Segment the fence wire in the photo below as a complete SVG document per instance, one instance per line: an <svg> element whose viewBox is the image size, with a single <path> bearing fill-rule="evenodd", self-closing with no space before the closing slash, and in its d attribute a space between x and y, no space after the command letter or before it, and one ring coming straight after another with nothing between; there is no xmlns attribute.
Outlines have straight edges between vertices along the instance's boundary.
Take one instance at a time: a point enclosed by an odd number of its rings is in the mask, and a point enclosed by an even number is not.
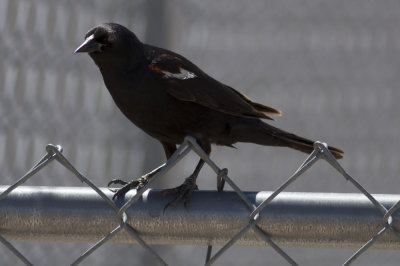
<svg viewBox="0 0 400 266"><path fill-rule="evenodd" d="M0 203L9 193L35 175L50 163L55 160L57 161L71 172L82 182L92 188L114 211L121 223L82 254L70 265L77 265L87 258L97 249L116 235L122 228L126 228L129 233L136 239L137 243L143 247L160 265L167 265L167 263L151 246L147 244L136 230L127 222L128 218L127 209L132 206L155 181L165 174L187 155L190 151L194 151L198 156L204 160L215 173L218 182L217 186L219 190L222 190L225 182L232 188L248 209L248 223L242 228L224 245L214 254L212 254L212 247L208 246L206 261L205 265L210 265L214 263L249 230L252 229L271 247L291 265L298 265L295 260L276 243L272 239L274 236L260 228L257 224L260 212L270 203L283 191L319 160L323 159L331 165L348 181L367 197L368 199L382 215L383 228L378 228L374 236L354 253L351 257L346 260L342 265L349 265L353 262L387 231L392 232L396 237L400 239L400 235L396 228L392 227L393 222L393 218L392 214L397 211L400 205L400 201L396 203L388 209L377 200L360 184L350 175L346 172L329 151L325 143L319 142L314 142L314 150L293 174L267 198L263 202L256 206L235 183L229 176L226 168L220 168L200 147L194 138L189 136L184 141L177 150L165 164L160 166L160 170L149 181L143 188L137 191L136 195L125 202L122 207L118 207L106 194L89 179L79 172L62 153L62 147L49 144L46 148L47 154L22 177L0 194ZM25 265L34 265L8 241L4 237L0 235L0 242L21 260Z"/></svg>

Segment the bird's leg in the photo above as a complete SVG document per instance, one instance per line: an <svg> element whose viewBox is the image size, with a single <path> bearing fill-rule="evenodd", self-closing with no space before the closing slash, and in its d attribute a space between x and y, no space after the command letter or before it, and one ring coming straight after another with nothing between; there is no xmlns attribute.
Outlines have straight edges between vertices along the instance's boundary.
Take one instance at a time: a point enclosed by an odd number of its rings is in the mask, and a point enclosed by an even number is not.
<svg viewBox="0 0 400 266"><path fill-rule="evenodd" d="M186 209L189 207L191 195L194 190L198 190L198 188L196 184L196 180L201 169L205 162L202 158L200 160L196 167L194 171L190 176L186 178L182 185L179 186L175 188L167 189L164 190L160 193L164 196L165 196L176 193L177 195L175 198L164 207L164 212L168 207L172 206L175 206L179 201L183 200L184 202L184 206Z"/></svg>
<svg viewBox="0 0 400 266"><path fill-rule="evenodd" d="M120 184L124 186L122 187L116 191L113 197L113 199L118 198L122 196L130 190L133 189L138 189L138 190L145 186L151 178L155 175L163 168L164 164L150 172L140 177L139 179L128 182L124 181L120 179L114 179L109 182L108 185L109 186L113 184Z"/></svg>
<svg viewBox="0 0 400 266"><path fill-rule="evenodd" d="M113 199L123 196L125 193L132 189L136 189L138 190L142 188L148 183L150 179L162 170L165 165L165 163L157 168L146 174L142 176L137 180L133 180L129 182L128 182L118 179L111 180L108 184L109 187L112 184L120 184L124 186L122 187L116 191L113 197ZM176 149L176 145L174 144L162 142L161 143L163 146L167 159L167 160L171 158L171 156L175 153Z"/></svg>

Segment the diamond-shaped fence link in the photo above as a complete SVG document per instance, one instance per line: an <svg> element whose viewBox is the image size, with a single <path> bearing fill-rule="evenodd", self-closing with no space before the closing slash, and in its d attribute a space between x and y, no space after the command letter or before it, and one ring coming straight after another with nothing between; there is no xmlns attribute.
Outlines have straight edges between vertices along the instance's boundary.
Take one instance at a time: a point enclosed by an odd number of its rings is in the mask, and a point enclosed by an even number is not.
<svg viewBox="0 0 400 266"><path fill-rule="evenodd" d="M46 148L47 154L24 175L17 181L0 194L0 203L12 191L21 185L36 174L50 163L55 160L65 167L76 176L79 180L87 185L96 192L115 213L120 222L117 226L97 242L73 262L72 265L77 265L88 257L98 248L118 234L123 228L148 252L162 265L167 265L163 258L156 252L128 222L128 215L126 211L137 201L156 180L162 176L172 168L192 150L208 164L217 176L217 186L218 190L222 190L225 182L230 186L241 200L248 210L248 223L235 233L236 234L212 256L212 246L209 246L207 252L206 265L210 265L217 261L222 255L251 229L258 235L283 258L291 265L297 265L296 261L288 254L273 240L274 236L262 229L258 224L261 211L292 183L298 179L301 175L320 159L324 159L330 164L347 180L351 182L361 193L365 195L368 199L382 215L382 222L383 226L377 230L376 234L350 257L343 265L349 265L353 262L387 231L393 232L394 236L400 239L400 235L397 229L393 225L393 213L398 210L400 204L400 200L388 209L373 196L349 174L344 170L338 162L328 150L326 144L319 142L314 142L314 150L294 173L280 186L263 201L257 205L251 200L246 195L235 183L228 175L227 169L220 168L201 148L193 137L186 137L184 141L173 155L167 162L156 169L157 173L149 180L147 184L135 194L135 196L129 199L120 208L98 187L93 182L78 171L67 159L62 153L62 147L49 144ZM0 242L19 258L22 262L28 265L32 265L32 263L8 241L4 237L0 235Z"/></svg>
<svg viewBox="0 0 400 266"><path fill-rule="evenodd" d="M22 177L17 182L11 186L0 195L0 200L6 196L17 187L22 184L30 178L48 164L55 159L56 160L70 171L81 181L89 186L104 199L107 204L116 211L121 220L121 224L105 236L73 262L72 265L77 265L99 247L112 237L119 231L126 226L128 230L134 237L141 246L152 254L162 265L167 265L158 254L154 252L152 248L147 245L129 224L126 223L127 217L125 211L121 212L115 204L95 185L87 178L78 171L62 154L62 150L61 146L56 146L49 144L46 148L47 154L31 169ZM9 242L3 238L1 238L1 242L7 247L25 263L31 265L31 263Z"/></svg>

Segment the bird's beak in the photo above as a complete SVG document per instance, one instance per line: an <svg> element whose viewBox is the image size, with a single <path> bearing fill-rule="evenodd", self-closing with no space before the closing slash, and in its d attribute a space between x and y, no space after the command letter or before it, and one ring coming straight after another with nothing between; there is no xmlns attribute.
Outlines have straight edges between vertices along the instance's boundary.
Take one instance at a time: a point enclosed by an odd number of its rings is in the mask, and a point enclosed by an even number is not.
<svg viewBox="0 0 400 266"><path fill-rule="evenodd" d="M84 53L82 52L89 53L99 51L101 51L103 44L96 42L93 35L88 36L86 39L74 52L75 53Z"/></svg>

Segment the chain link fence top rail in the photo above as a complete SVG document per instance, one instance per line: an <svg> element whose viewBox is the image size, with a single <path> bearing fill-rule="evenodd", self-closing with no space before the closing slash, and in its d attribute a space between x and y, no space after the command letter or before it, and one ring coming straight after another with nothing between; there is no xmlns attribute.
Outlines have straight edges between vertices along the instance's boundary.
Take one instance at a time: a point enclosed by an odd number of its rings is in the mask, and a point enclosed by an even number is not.
<svg viewBox="0 0 400 266"><path fill-rule="evenodd" d="M217 186L219 190L223 189L225 182L234 190L243 203L249 209L248 223L242 228L224 245L213 255L211 245L208 249L206 261L206 265L210 265L214 263L249 230L252 229L260 236L281 256L291 265L298 265L295 260L278 245L272 239L274 236L265 231L258 226L257 222L260 216L260 212L284 190L314 164L319 159L324 159L330 164L348 181L369 199L369 200L382 215L382 228L378 228L372 237L349 258L342 265L349 265L352 263L369 248L387 231L389 231L400 240L400 236L396 228L393 227L394 222L392 214L400 208L400 200L388 209L373 196L351 176L344 170L338 162L328 150L326 145L320 142L314 143L314 150L294 173L280 186L260 204L256 206L253 201L248 198L229 176L226 168L222 169L211 160L208 156L200 147L192 137L187 137L177 150L165 164L161 166L160 171L150 179L148 183L131 198L119 207L101 190L94 183L79 172L62 154L62 146L47 145L46 149L47 153L38 163L16 182L0 194L0 200L6 197L9 193L32 177L54 160L56 160L76 176L79 180L92 188L115 212L120 221L116 227L92 246L74 261L71 265L78 265L89 256L98 248L104 244L118 233L121 229L125 228L129 229L124 233L129 232L144 249L151 254L156 261L162 265L167 265L164 259L150 246L143 239L138 231L128 223L127 209L136 202L153 182L162 176L174 166L192 150L209 165L210 168L215 172L218 182ZM27 265L34 265L8 241L0 235L0 241L23 262ZM372 232L366 232L367 235Z"/></svg>
<svg viewBox="0 0 400 266"><path fill-rule="evenodd" d="M367 3L361 0L323 2L318 0L294 1L262 1L224 0L220 1L102 0L97 1L3 0L0 4L0 138L0 164L2 184L11 184L42 154L43 146L50 142L66 145L70 160L97 185L105 185L111 178L120 177L130 179L153 168L163 160L161 147L130 124L115 107L104 86L100 74L88 57L73 56L73 52L88 29L102 22L113 21L131 28L142 40L180 52L216 78L244 92L258 101L282 110L284 114L274 125L311 138L324 140L345 150L344 167L357 176L359 181L371 193L398 193L398 176L399 170L397 140L400 127L398 102L400 78L398 72L400 61L396 59L400 49L399 15L400 5L398 1L388 0ZM232 176L239 177L234 182L243 190L273 190L281 184L301 159L302 154L284 149L239 144L237 150L215 147L212 154L216 161L230 170ZM337 178L337 172L327 164L319 163L310 169L304 178L288 187L286 191L355 192L356 188ZM64 259L63 253L78 254L87 245L62 243L13 243L25 256L37 258L42 264L69 263L69 258ZM125 262L123 254L135 254L139 265L154 261L141 248L123 245L113 245L88 258L82 264L121 264ZM280 264L281 258L272 249L235 247L229 248L218 261L218 265L230 265L242 260L249 261L256 265L265 263L259 254L268 254L270 265ZM317 257L327 265L341 264L336 258L350 257L352 250L333 250L294 249L288 253L301 265L315 263ZM188 263L189 258L203 259L204 254L196 247L177 247L153 246L157 253L172 264L199 265ZM54 178L66 176L66 170L51 164L30 180L28 185L76 185L76 179ZM172 169L167 178L153 182L154 187L171 187L183 181L179 177L193 170L193 154L189 154L184 161ZM362 265L394 265L400 258L398 252L370 250L356 261ZM17 262L7 249L0 249L3 264L13 265ZM216 187L214 179L200 177L198 181L200 189ZM212 175L212 170L204 169L201 174L205 177Z"/></svg>

